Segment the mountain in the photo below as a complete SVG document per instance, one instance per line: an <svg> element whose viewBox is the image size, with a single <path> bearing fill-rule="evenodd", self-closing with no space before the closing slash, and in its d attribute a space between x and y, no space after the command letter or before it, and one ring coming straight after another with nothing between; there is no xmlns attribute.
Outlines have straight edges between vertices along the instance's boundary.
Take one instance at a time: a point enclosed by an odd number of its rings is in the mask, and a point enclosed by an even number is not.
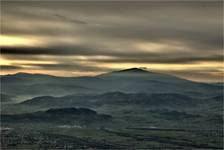
<svg viewBox="0 0 224 150"><path fill-rule="evenodd" d="M128 147L122 149L133 149L133 143L140 145L140 149L157 148L162 149L200 148L220 149L224 146L222 141L223 133L223 86L216 84L200 83L187 80L170 75L154 72L139 68L131 68L129 69L111 72L91 77L57 77L48 75L20 73L12 75L1 76L1 111L1 126L8 129L6 136L10 144L13 139L18 144L18 138L22 139L22 148L24 145L24 140L30 140L30 147L27 149L38 148L42 149L45 147L37 147L32 143L37 143L43 141L42 145L46 145L46 141L54 144L63 143L69 149L71 145L65 142L78 137L85 138L85 147L93 138L98 144L98 140L104 144L111 141L117 147L122 146L128 143ZM54 140L50 140L49 135L53 133ZM42 138L42 134L47 135L46 140ZM24 138L24 132L30 135ZM36 137L29 133L35 132ZM72 146L77 149L77 143ZM68 139L65 135L73 136ZM54 135L59 134L60 138ZM109 146L109 149L114 148ZM169 146L175 145L175 147Z"/></svg>
<svg viewBox="0 0 224 150"><path fill-rule="evenodd" d="M1 93L7 94L9 95L12 93L17 96L17 101L21 101L25 99L37 96L42 96L46 95L53 96L60 96L67 95L73 93L89 93L93 92L96 93L97 91L96 89L92 89L83 85L85 84L80 83L75 83L79 80L83 80L88 82L89 79L84 77L77 78L73 77L58 77L40 74L16 73L18 74L1 76Z"/></svg>
<svg viewBox="0 0 224 150"><path fill-rule="evenodd" d="M180 94L174 93L134 93L112 92L108 92L101 94L89 94L71 95L59 97L45 96L37 97L23 101L23 102L13 105L8 109L13 110L26 110L26 112L32 112L36 110L43 109L55 108L74 107L76 106L81 107L85 107L100 111L102 113L123 115L122 112L134 112L143 114L149 110L158 109L165 109L181 111L192 112L196 112L204 114L222 114L223 99L223 95L218 95L213 97L203 98L192 97L187 95Z"/></svg>
<svg viewBox="0 0 224 150"><path fill-rule="evenodd" d="M92 77L58 77L40 74L36 74L18 73L19 74L1 76L1 84L2 82L1 91L2 93L10 95L12 93L18 97L22 97L24 101L24 97L28 98L47 95L50 96L62 96L74 94L89 93L96 93L100 94L108 92L112 92L117 91L129 93L174 93L187 95L192 96L205 97L209 96L210 97L222 94L222 87L218 85L213 84L201 83L191 81L179 78L174 76L148 71L143 69L135 68L130 69L122 70L103 74Z"/></svg>
<svg viewBox="0 0 224 150"><path fill-rule="evenodd" d="M189 108L187 107L193 108L197 107L203 100L195 98L194 98L184 95L173 93L150 94L142 93L133 93L113 92L108 92L110 93L96 94L89 94L75 95L71 95L60 97L54 97L48 96L36 97L17 104L15 105L17 108L22 107L28 107L27 110L31 107L40 109L64 107L75 106L92 108L97 109L101 109L105 108L106 111L107 106L108 107L120 109L124 109L124 107L142 107L142 110L152 108L156 108L160 109L161 108L184 109ZM106 112L110 113L112 112L108 111Z"/></svg>
<svg viewBox="0 0 224 150"><path fill-rule="evenodd" d="M153 124L162 127L190 127L201 128L203 122L203 128L209 128L212 126L219 129L222 125L222 115L223 97L222 95L209 98L197 98L175 93L134 93L110 92L101 94L87 94L71 95L60 97L45 96L33 98L17 104L12 105L7 110L16 110L17 112L12 113L21 113L20 109L27 114L31 114L35 116L36 112L40 110L45 110L43 114L50 117L54 120L57 120L54 115L68 118L74 121L74 118L69 115L75 114L82 118L95 118L94 115L99 113L111 115L116 120L122 120L122 125L129 126L146 126L149 124ZM86 110L68 109L67 108L72 107L89 108ZM181 120L187 124L182 124L176 120ZM7 112L3 111L3 115ZM91 110L97 111L97 113Z"/></svg>
<svg viewBox="0 0 224 150"><path fill-rule="evenodd" d="M97 76L98 77L104 80L109 81L110 81L110 85L111 89L116 89L114 90L119 91L131 93L164 93L181 93L183 94L188 93L188 94L192 92L199 94L203 94L208 93L212 95L217 93L221 93L221 90L219 86L205 83L201 83L195 82L180 78L170 75L159 73L149 71L137 68L132 68L128 69L104 74Z"/></svg>
<svg viewBox="0 0 224 150"><path fill-rule="evenodd" d="M139 68L130 68L128 69L116 71L111 72L99 75L97 76L100 77L113 76L116 75L114 76L118 75L116 76L127 74L133 73L131 74L136 75L142 75L151 73L153 73Z"/></svg>
<svg viewBox="0 0 224 150"><path fill-rule="evenodd" d="M85 125L97 123L105 123L112 120L112 116L103 114L99 114L95 111L87 108L80 108L70 107L68 108L61 108L49 109L45 111L40 111L31 113L19 114L13 114L9 115L3 114L1 116L2 122L7 123L13 123L17 122L24 123L42 123L40 122L46 123L65 124L74 124Z"/></svg>

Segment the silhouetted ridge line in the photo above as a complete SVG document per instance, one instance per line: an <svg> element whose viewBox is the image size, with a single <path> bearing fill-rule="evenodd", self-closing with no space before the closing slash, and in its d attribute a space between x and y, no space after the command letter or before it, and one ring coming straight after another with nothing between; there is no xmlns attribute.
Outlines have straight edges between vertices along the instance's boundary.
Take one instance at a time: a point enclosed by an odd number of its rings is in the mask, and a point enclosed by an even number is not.
<svg viewBox="0 0 224 150"><path fill-rule="evenodd" d="M149 71L139 68L132 68L123 70L117 71L114 72L120 72L122 73L122 72L126 73L124 72L135 73L149 73Z"/></svg>

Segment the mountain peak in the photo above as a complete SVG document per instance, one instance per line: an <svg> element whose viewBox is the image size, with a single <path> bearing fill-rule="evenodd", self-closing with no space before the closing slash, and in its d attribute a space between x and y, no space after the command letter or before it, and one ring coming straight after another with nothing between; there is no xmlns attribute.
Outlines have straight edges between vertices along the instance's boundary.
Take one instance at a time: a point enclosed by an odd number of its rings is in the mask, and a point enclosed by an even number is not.
<svg viewBox="0 0 224 150"><path fill-rule="evenodd" d="M147 68L130 68L128 69L120 70L107 73L99 75L98 76L98 77L102 77L115 76L126 76L128 75L130 77L129 75L137 76L142 75L147 75L152 73L154 72L150 72L145 69Z"/></svg>
<svg viewBox="0 0 224 150"><path fill-rule="evenodd" d="M115 71L118 72L124 72L124 73L126 72L129 73L127 72L132 73L130 72L137 73L147 73L149 72L145 69L147 68L130 68L128 69L121 70L119 71Z"/></svg>

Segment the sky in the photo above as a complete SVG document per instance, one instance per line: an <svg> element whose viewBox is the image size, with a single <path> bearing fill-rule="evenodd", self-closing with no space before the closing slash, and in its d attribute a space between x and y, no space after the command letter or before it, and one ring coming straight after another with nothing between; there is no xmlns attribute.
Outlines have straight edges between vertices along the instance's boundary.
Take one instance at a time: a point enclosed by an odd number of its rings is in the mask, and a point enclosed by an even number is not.
<svg viewBox="0 0 224 150"><path fill-rule="evenodd" d="M59 76L93 76L102 73L118 70L136 67L146 67L148 70L158 72L170 74L191 80L203 82L222 82L224 77L223 58L223 1L173 1L169 0L159 1L142 1L138 2L130 1L86 1L82 2L76 1L11 1L1 1L1 36L0 34L1 56L0 60L1 68L1 74L11 74L19 72L36 73L41 73Z"/></svg>

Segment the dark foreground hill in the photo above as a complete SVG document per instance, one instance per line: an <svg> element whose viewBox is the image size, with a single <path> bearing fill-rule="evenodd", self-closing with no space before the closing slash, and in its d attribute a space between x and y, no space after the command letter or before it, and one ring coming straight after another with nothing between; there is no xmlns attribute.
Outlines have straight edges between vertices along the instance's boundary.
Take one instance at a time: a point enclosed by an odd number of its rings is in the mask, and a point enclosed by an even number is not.
<svg viewBox="0 0 224 150"><path fill-rule="evenodd" d="M95 111L87 108L76 108L72 107L70 108L60 108L50 109L45 111L41 111L32 113L19 114L7 115L1 115L2 122L5 123L45 123L64 124L69 124L84 125L97 124L101 123L102 125L107 122L110 122L112 119L111 115L99 114Z"/></svg>

